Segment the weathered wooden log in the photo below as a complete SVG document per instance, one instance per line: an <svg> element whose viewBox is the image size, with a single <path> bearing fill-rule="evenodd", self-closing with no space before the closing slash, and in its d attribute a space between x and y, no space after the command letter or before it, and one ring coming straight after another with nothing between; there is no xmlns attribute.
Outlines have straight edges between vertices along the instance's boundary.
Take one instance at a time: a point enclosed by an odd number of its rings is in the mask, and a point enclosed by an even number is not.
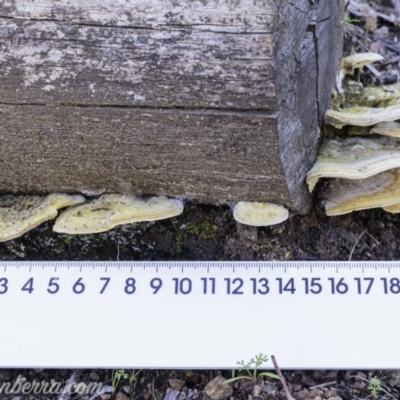
<svg viewBox="0 0 400 400"><path fill-rule="evenodd" d="M184 195L197 201L217 204L243 200L281 203L299 212L306 212L311 202L304 182L306 173L315 159L323 113L328 106L341 51L342 0L71 0L64 3L51 0L0 0L0 191L10 193L88 192L93 193L109 192Z"/></svg>

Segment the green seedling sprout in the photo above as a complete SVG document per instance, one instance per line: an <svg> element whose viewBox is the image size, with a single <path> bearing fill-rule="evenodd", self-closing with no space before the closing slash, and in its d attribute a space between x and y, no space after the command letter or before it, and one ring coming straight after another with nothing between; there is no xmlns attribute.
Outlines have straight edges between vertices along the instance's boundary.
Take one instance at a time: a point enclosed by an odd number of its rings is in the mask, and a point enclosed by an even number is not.
<svg viewBox="0 0 400 400"><path fill-rule="evenodd" d="M373 396L377 396L378 392L380 392L382 389L380 380L376 378L371 378L369 381L368 389L369 389L372 395Z"/></svg>
<svg viewBox="0 0 400 400"><path fill-rule="evenodd" d="M268 357L260 352L246 364L243 360L237 363L240 367L238 372L245 372L247 375L238 376L224 381L224 384L232 383L238 380L243 379L251 380L257 382L260 378L265 377L276 379L280 379L278 375L268 372L264 372L258 373L258 369L263 363L268 361Z"/></svg>
<svg viewBox="0 0 400 400"><path fill-rule="evenodd" d="M125 371L124 369L120 369L116 370L113 370L111 380L112 386L114 389L115 392L117 388L121 379L127 379L129 376Z"/></svg>

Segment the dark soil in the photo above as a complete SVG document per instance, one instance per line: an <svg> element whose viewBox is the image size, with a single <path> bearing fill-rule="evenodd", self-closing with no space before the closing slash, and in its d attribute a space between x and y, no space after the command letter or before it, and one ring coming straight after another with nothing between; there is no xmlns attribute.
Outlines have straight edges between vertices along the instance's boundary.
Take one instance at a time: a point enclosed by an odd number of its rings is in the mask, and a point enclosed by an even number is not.
<svg viewBox="0 0 400 400"><path fill-rule="evenodd" d="M169 220L123 226L102 234L73 236L53 233L52 228L53 222L49 222L17 239L0 244L0 260L233 260L400 260L400 215L393 215L378 209L358 212L339 217L326 217L320 200L317 196L314 209L306 216L293 215L284 224L262 228L246 227L235 222L230 207L214 207L203 205L187 204L183 215ZM345 32L345 53L371 51L380 52L385 58L385 63L377 67L382 73L382 82L368 70L361 71L360 79L363 84L385 84L384 79L391 79L399 68L400 52L398 42L400 4L397 0L368 1L355 0L349 3L348 14ZM290 389L296 399L374 399L399 398L400 372L393 371L286 371L285 375ZM114 393L106 393L101 396L102 400L115 397L119 400L139 399L150 400L165 400L204 399L204 386L220 373L227 378L231 378L231 371L173 371L148 370L144 371L125 371ZM69 370L22 370L0 370L0 385L9 382L13 384L19 379L30 381L48 382L52 379L64 385L73 372ZM233 398L248 399L254 397L285 399L280 381L262 382L260 395L255 390L253 382L243 381L233 384ZM110 385L113 372L109 370L85 370L79 377L78 382L96 382ZM58 394L32 394L24 396L17 394L0 394L0 399L56 399ZM373 6L382 16L357 12L357 3ZM374 395L367 381L374 377L379 378L383 389ZM72 399L90 399L91 395L81 395L74 393Z"/></svg>

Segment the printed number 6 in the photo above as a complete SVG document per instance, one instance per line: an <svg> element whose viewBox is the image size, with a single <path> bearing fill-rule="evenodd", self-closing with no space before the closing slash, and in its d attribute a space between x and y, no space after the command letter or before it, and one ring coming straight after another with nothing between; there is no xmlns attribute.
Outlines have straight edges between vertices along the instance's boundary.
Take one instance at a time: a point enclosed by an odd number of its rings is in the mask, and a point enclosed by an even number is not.
<svg viewBox="0 0 400 400"><path fill-rule="evenodd" d="M85 289L85 285L81 282L82 280L82 278L79 278L75 283L73 286L73 292L77 294L79 294L83 293Z"/></svg>

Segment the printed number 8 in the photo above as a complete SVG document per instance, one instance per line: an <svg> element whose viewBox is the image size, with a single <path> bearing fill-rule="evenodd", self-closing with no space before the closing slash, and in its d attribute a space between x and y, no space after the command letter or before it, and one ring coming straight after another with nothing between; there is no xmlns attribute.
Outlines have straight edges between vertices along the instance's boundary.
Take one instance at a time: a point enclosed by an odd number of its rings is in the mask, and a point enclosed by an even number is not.
<svg viewBox="0 0 400 400"><path fill-rule="evenodd" d="M135 293L136 289L136 285L135 287L136 282L134 278L127 278L125 282L125 286L124 290L126 294L131 294Z"/></svg>

